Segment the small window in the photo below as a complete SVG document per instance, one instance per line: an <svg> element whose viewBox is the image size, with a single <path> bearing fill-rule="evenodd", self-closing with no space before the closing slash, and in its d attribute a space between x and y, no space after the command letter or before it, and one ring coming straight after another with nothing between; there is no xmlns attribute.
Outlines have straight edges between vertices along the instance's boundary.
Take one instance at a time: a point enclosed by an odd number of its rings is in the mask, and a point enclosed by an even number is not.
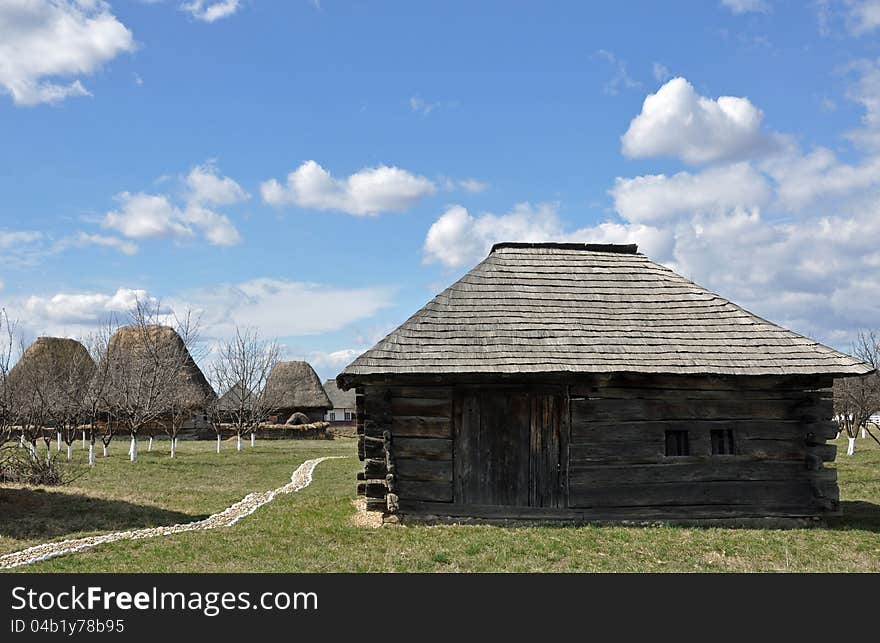
<svg viewBox="0 0 880 643"><path fill-rule="evenodd" d="M712 455L735 455L733 431L732 429L714 429L710 431Z"/></svg>
<svg viewBox="0 0 880 643"><path fill-rule="evenodd" d="M336 416L335 411L329 411L327 415L328 415L328 421L334 421L336 420Z"/></svg>
<svg viewBox="0 0 880 643"><path fill-rule="evenodd" d="M665 432L666 446L666 456L686 456L690 455L688 430L668 430Z"/></svg>
<svg viewBox="0 0 880 643"><path fill-rule="evenodd" d="M349 411L345 411L345 420L347 421L351 421L353 418L353 414Z"/></svg>

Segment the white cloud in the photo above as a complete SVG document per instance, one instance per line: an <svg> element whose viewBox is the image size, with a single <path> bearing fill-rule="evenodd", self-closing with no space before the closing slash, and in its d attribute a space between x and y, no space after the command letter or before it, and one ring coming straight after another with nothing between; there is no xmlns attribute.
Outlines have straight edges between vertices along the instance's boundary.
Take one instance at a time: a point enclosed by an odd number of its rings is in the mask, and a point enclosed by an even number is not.
<svg viewBox="0 0 880 643"><path fill-rule="evenodd" d="M457 186L469 193L480 193L490 188L489 184L475 179L466 179L458 181Z"/></svg>
<svg viewBox="0 0 880 643"><path fill-rule="evenodd" d="M72 236L61 240L55 244L54 251L62 251L69 247L84 247L94 245L112 248L117 250L122 253L130 256L138 253L139 248L136 244L117 237L90 233L80 231Z"/></svg>
<svg viewBox="0 0 880 643"><path fill-rule="evenodd" d="M179 7L184 11L189 13L195 18L203 22L212 23L220 19L231 16L241 8L241 4L240 0L220 0L216 1L204 0L192 0L194 1L184 3Z"/></svg>
<svg viewBox="0 0 880 643"><path fill-rule="evenodd" d="M739 15L749 13L769 13L771 8L769 3L765 0L721 0L720 4L731 11L735 15Z"/></svg>
<svg viewBox="0 0 880 643"><path fill-rule="evenodd" d="M606 82L603 86L603 93L610 95L615 95L619 94L621 90L634 89L640 87L641 83L631 77L628 73L626 63L620 59L612 52L604 49L601 49L596 52L596 56L607 62L611 66L614 73L611 79Z"/></svg>
<svg viewBox="0 0 880 643"><path fill-rule="evenodd" d="M847 26L850 32L855 35L862 35L871 32L880 27L880 0L845 0L846 18Z"/></svg>
<svg viewBox="0 0 880 643"><path fill-rule="evenodd" d="M80 325L98 325L111 314L124 315L134 307L137 301L156 305L157 301L143 290L126 288L118 288L113 294L95 293L60 293L49 296L29 296L23 303L24 320L30 327L54 327L73 324Z"/></svg>
<svg viewBox="0 0 880 643"><path fill-rule="evenodd" d="M527 203L519 203L508 213L501 215L486 213L474 216L460 205L452 205L434 222L428 231L424 245L425 263L439 263L448 268L454 268L473 265L486 256L494 243L505 241L567 241L605 243L630 243L638 241L648 252L660 252L669 246L668 235L661 233L655 228L641 224L625 224L609 222L568 232L557 214L557 205L544 203L533 206Z"/></svg>
<svg viewBox="0 0 880 643"><path fill-rule="evenodd" d="M101 0L4 0L0 6L0 87L10 94L17 105L24 106L58 102L68 97L91 95L79 79L73 77L91 74L123 52L134 51L135 43L131 31L114 16L109 5Z"/></svg>
<svg viewBox="0 0 880 643"><path fill-rule="evenodd" d="M102 224L105 228L117 231L127 237L137 239L171 237L193 237L193 230L180 221L180 212L166 196L137 193L122 192L114 198L121 204L120 209L106 213Z"/></svg>
<svg viewBox="0 0 880 643"><path fill-rule="evenodd" d="M11 319L20 320L23 329L28 335L48 334L58 336L86 336L112 317L123 323L138 300L159 307L162 317L170 320L191 310L199 319L200 336L210 345L233 336L235 326L256 328L266 339L316 335L339 330L351 324L371 318L380 310L391 305L394 294L393 288L379 286L348 288L279 279L261 278L235 284L226 284L176 294L160 301L154 294L142 289L122 287L110 292L63 292L10 299L7 303ZM323 356L323 363L330 364L333 360L342 361L347 353L336 351Z"/></svg>
<svg viewBox="0 0 880 643"><path fill-rule="evenodd" d="M239 244L242 238L235 226L228 217L211 209L208 205L230 205L248 199L249 195L232 179L220 175L213 163L194 167L184 180L185 190L183 205L175 204L168 195L123 192L114 197L120 204L119 208L106 214L102 221L102 226L133 239L171 238L180 240L195 239L200 233L210 245L227 246Z"/></svg>
<svg viewBox="0 0 880 643"><path fill-rule="evenodd" d="M194 166L186 178L186 183L188 190L187 199L192 202L201 204L222 205L229 205L245 201L251 197L239 184L229 177L220 176L218 168L211 162L203 165Z"/></svg>
<svg viewBox="0 0 880 643"><path fill-rule="evenodd" d="M177 295L169 300L177 311L189 307L201 312L204 333L208 335L230 337L234 324L258 328L264 337L281 337L311 335L339 330L350 324L373 316L377 312L391 304L394 290L385 287L339 288L318 284L267 278L259 278L236 284L227 284Z"/></svg>
<svg viewBox="0 0 880 643"><path fill-rule="evenodd" d="M326 370L338 372L346 366L362 353L366 349L355 349L349 348L329 352L323 351L313 351L308 354L307 361L317 370Z"/></svg>
<svg viewBox="0 0 880 643"><path fill-rule="evenodd" d="M669 176L663 174L640 176L633 178L617 178L614 187L610 192L614 200L615 210L625 219L632 222L653 223L687 214L728 211L738 208L764 205L770 200L772 193L768 180L747 163L743 162L732 165L712 168L696 174L682 172Z"/></svg>
<svg viewBox="0 0 880 643"><path fill-rule="evenodd" d="M779 146L779 137L761 132L762 112L746 98L723 96L713 99L700 96L686 79L677 77L664 84L657 92L646 97L640 114L633 119L621 140L623 154L634 159L663 156L680 158L691 165L755 155Z"/></svg>
<svg viewBox="0 0 880 643"><path fill-rule="evenodd" d="M43 238L43 233L38 231L29 230L17 231L8 231L0 230L0 249L5 249L14 248L33 243Z"/></svg>
<svg viewBox="0 0 880 643"><path fill-rule="evenodd" d="M427 178L415 175L399 168L382 165L372 168L365 168L344 179L337 179L315 161L309 159L289 174L284 185L273 179L261 183L261 194L264 201L273 206L294 204L302 208L339 211L358 216L376 215L382 212L403 212L420 200L436 192L436 185Z"/></svg>
<svg viewBox="0 0 880 643"><path fill-rule="evenodd" d="M846 137L862 147L874 150L880 150L880 59L876 60L859 60L852 63L848 66L847 71L855 73L857 77L854 84L847 93L848 98L860 104L863 108L862 127L847 133Z"/></svg>
<svg viewBox="0 0 880 643"><path fill-rule="evenodd" d="M765 163L764 167L777 183L777 193L779 206L786 210L796 211L808 206L822 198L843 196L875 186L880 185L880 157L870 157L857 165L842 164L831 150L820 147L808 154L801 156L785 156Z"/></svg>

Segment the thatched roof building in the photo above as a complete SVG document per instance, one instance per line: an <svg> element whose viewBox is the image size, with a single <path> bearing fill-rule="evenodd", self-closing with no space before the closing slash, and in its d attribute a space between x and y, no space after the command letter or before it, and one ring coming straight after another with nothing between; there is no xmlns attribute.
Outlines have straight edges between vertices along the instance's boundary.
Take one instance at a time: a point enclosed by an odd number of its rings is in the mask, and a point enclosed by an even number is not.
<svg viewBox="0 0 880 643"><path fill-rule="evenodd" d="M311 421L319 421L323 419L324 412L331 407L330 401L321 384L320 380L311 365L304 361L287 361L277 363L269 375L263 394L268 406L277 411L278 417L285 420L295 412L305 413Z"/></svg>
<svg viewBox="0 0 880 643"><path fill-rule="evenodd" d="M52 337L38 337L26 350L10 372L7 382L12 394L13 404L19 412L28 412L24 407L30 406L37 396L48 402L41 412L49 415L58 413L70 408L72 402L82 398L97 367L83 344L75 339Z"/></svg>
<svg viewBox="0 0 880 643"><path fill-rule="evenodd" d="M356 387L367 504L418 514L495 517L551 516L579 520L599 518L705 518L753 516L811 516L839 510L834 472L821 466L833 458L830 387L834 377L868 374L870 367L854 358L767 321L639 254L634 245L497 243L487 258L345 369L337 378L341 388ZM388 480L384 462L397 460L398 466Z"/></svg>
<svg viewBox="0 0 880 643"><path fill-rule="evenodd" d="M140 381L151 377L163 383L165 403L196 412L202 410L216 399L216 394L201 370L193 359L180 335L171 327L160 325L138 326L121 327L110 339L106 353L98 368L109 368L105 388L105 396L111 405L115 402L122 403L133 391Z"/></svg>
<svg viewBox="0 0 880 643"><path fill-rule="evenodd" d="M258 396L254 394L243 385L242 382L238 382L228 389L218 400L216 405L219 410L224 411L232 411L244 408L251 408L258 401Z"/></svg>

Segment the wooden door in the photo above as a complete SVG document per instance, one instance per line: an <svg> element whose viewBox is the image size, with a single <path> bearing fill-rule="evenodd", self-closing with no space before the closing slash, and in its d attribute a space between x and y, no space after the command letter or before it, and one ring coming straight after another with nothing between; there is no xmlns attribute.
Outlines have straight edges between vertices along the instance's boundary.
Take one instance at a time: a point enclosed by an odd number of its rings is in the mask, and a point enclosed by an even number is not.
<svg viewBox="0 0 880 643"><path fill-rule="evenodd" d="M457 414L454 461L455 469L455 502L466 504L565 507L565 490L563 453L567 427L564 410L564 397L551 393L509 390L474 390L459 394L456 400L459 410Z"/></svg>

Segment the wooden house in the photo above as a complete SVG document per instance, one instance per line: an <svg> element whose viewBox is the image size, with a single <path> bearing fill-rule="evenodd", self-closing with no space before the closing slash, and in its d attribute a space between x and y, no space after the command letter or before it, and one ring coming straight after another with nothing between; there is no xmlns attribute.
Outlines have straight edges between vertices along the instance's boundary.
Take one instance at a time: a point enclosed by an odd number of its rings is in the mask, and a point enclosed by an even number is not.
<svg viewBox="0 0 880 643"><path fill-rule="evenodd" d="M324 415L331 407L331 403L317 375L311 365L304 361L287 361L276 364L269 375L263 394L267 406L273 409L273 421L280 423L303 423L323 421Z"/></svg>
<svg viewBox="0 0 880 643"><path fill-rule="evenodd" d="M700 520L759 518L805 519L839 512L836 470L823 466L835 458L831 392L832 378L866 374L872 369L856 359L766 321L639 254L636 246L556 243L496 243L489 256L338 375L340 388L356 388L359 455L365 463L358 490L366 495L368 508L424 517L567 520Z"/></svg>

